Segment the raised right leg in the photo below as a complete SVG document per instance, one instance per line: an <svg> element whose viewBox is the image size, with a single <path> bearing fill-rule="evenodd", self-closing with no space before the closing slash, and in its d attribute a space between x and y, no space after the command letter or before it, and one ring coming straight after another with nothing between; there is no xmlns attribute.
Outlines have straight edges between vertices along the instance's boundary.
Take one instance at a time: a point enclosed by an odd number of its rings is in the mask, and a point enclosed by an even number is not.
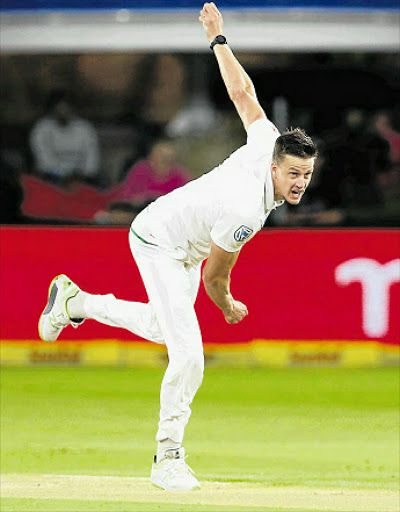
<svg viewBox="0 0 400 512"><path fill-rule="evenodd" d="M92 319L104 324L125 329L143 338L157 343L164 344L163 338L151 303L145 303L133 302L117 299L112 294L104 295L95 295L85 294L83 303L84 317ZM69 301L71 309L73 308L73 300Z"/></svg>
<svg viewBox="0 0 400 512"><path fill-rule="evenodd" d="M163 338L152 305L148 303L130 302L117 299L112 294L104 295L92 295L83 291L65 275L55 277L50 285L48 303L40 318L39 325L40 338L47 342L52 342L56 340L64 327L71 324L75 327L82 323L84 319L93 319L107 325L126 329L141 337L157 343L164 344Z"/></svg>

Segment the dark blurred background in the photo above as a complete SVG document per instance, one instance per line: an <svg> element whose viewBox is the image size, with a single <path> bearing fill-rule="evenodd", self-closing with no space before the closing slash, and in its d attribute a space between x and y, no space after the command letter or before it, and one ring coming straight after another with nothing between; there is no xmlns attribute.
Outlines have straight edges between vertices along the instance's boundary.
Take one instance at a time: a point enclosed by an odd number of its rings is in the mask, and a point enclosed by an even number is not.
<svg viewBox="0 0 400 512"><path fill-rule="evenodd" d="M145 9L135 0L118 6L118 2L82 3L65 2L5 1L1 3L1 83L0 87L1 223L128 224L143 207L158 196L212 169L245 141L245 133L223 85L216 62L196 17L203 4L190 1L148 2ZM348 2L345 6L329 0L318 2L223 2L218 4L225 18L225 33L235 54L253 79L261 104L280 130L301 125L317 141L319 152L315 175L307 193L299 207L286 206L271 214L268 226L400 226L400 142L399 9L395 2Z"/></svg>

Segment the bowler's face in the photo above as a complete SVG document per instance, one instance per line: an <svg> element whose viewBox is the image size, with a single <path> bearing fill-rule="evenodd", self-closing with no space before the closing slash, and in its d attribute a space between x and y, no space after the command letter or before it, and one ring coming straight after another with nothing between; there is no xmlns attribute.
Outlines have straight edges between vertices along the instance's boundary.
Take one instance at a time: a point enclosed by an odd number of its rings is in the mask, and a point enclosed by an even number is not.
<svg viewBox="0 0 400 512"><path fill-rule="evenodd" d="M297 205L300 201L311 179L313 171L315 158L302 158L290 155L285 155L283 159L279 162L273 162L271 168L274 187L275 200L284 200L293 205Z"/></svg>

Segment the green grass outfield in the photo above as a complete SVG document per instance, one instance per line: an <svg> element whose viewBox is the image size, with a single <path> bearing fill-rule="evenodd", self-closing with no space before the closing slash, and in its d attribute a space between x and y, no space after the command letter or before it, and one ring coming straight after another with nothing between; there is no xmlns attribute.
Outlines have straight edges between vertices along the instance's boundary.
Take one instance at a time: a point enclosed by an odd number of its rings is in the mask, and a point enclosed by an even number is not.
<svg viewBox="0 0 400 512"><path fill-rule="evenodd" d="M148 480L155 443L162 371L112 368L3 368L1 372L1 437L2 511L118 511L319 511L399 511L399 370L395 368L365 369L300 369L272 370L206 369L204 382L195 399L185 441L189 464L203 483L202 490L189 493L170 493L154 488Z"/></svg>

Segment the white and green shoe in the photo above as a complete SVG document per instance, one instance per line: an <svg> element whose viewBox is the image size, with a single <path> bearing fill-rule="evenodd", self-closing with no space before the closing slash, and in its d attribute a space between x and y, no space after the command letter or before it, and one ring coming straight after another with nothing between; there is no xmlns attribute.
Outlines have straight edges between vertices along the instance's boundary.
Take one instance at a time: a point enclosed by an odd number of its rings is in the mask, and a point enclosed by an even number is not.
<svg viewBox="0 0 400 512"><path fill-rule="evenodd" d="M48 295L48 301L39 321L39 334L41 339L46 342L53 342L57 339L63 328L71 324L73 327L77 327L83 323L84 319L78 318L71 319L68 314L67 309L67 302L70 298L75 297L81 289L65 275L62 274L54 278L50 285Z"/></svg>

